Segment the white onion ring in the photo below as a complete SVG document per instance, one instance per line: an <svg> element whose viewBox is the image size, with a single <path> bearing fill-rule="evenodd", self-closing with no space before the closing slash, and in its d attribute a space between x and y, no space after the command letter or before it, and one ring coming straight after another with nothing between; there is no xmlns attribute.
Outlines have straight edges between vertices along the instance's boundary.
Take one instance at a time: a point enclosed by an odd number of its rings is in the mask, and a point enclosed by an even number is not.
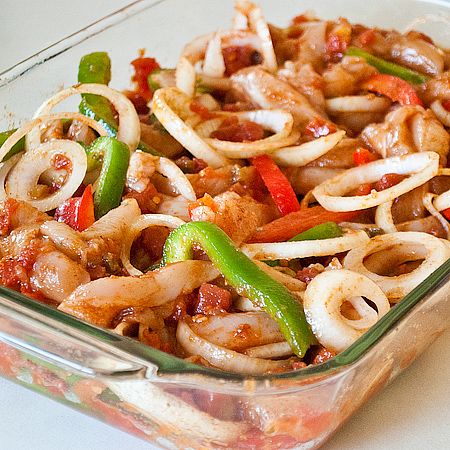
<svg viewBox="0 0 450 450"><path fill-rule="evenodd" d="M332 114L341 113L375 112L384 112L390 106L391 102L387 97L378 97L373 94L366 95L346 96L326 99L325 103L327 112Z"/></svg>
<svg viewBox="0 0 450 450"><path fill-rule="evenodd" d="M244 351L245 355L255 358L270 359L290 356L294 354L289 344L285 341L279 342L249 348Z"/></svg>
<svg viewBox="0 0 450 450"><path fill-rule="evenodd" d="M382 229L386 233L393 233L398 231L396 226L393 221L392 210L393 201L392 200L380 204L376 209L375 216L375 222L376 226Z"/></svg>
<svg viewBox="0 0 450 450"><path fill-rule="evenodd" d="M107 134L106 130L98 122L79 113L60 113L42 116L26 123L9 136L8 138L0 148L0 162L16 143L22 138L28 134L35 133L38 139L33 139L33 145L30 147L35 147L41 144L39 127L48 122L64 119L75 119L84 123L95 130L102 136Z"/></svg>
<svg viewBox="0 0 450 450"><path fill-rule="evenodd" d="M250 2L243 2L245 8L240 8L241 5L238 3L236 8L243 14L247 15L249 28L260 38L261 44L261 50L265 67L271 72L275 72L278 67L275 52L268 25L263 15L262 10L259 6L257 6Z"/></svg>
<svg viewBox="0 0 450 450"><path fill-rule="evenodd" d="M249 120L258 124L276 133L266 138L250 142L234 142L210 138L204 140L215 149L224 155L230 158L249 158L275 150L292 144L297 141L300 136L298 132L292 131L293 123L293 118L291 114L285 111L279 110L257 110L230 114L224 114L224 116L234 116L240 119Z"/></svg>
<svg viewBox="0 0 450 450"><path fill-rule="evenodd" d="M87 167L87 160L86 153L82 146L74 141L66 140L52 140L26 152L10 173L7 185L7 196L26 201L33 206L41 211L49 211L58 207L66 200L71 198L82 182L86 173ZM71 161L72 168L64 185L54 193L42 199L33 199L30 195L33 189L38 183L40 175L47 170L53 168L52 163L52 158L57 154L62 154Z"/></svg>
<svg viewBox="0 0 450 450"><path fill-rule="evenodd" d="M278 165L286 167L292 166L297 167L303 166L313 161L322 156L335 147L345 136L346 132L341 130L336 132L303 144L291 147L284 147L270 154L271 156Z"/></svg>
<svg viewBox="0 0 450 450"><path fill-rule="evenodd" d="M187 58L181 57L176 67L175 77L176 83L176 87L182 91L191 98L194 97L196 81L196 75L195 68Z"/></svg>
<svg viewBox="0 0 450 450"><path fill-rule="evenodd" d="M434 113L441 123L445 125L446 127L450 127L450 112L445 109L442 104L441 100L435 100L430 106L430 107Z"/></svg>
<svg viewBox="0 0 450 450"><path fill-rule="evenodd" d="M210 167L217 168L228 164L228 159L219 154L211 147L180 117L180 113L185 113L189 108L190 98L177 88L161 88L155 92L152 103L152 108L153 112L166 130L190 152L196 157L204 160Z"/></svg>
<svg viewBox="0 0 450 450"><path fill-rule="evenodd" d="M6 200L8 196L5 189L5 183L8 176L10 172L17 163L25 153L21 152L15 155L14 155L6 161L0 164L0 201Z"/></svg>
<svg viewBox="0 0 450 450"><path fill-rule="evenodd" d="M99 84L91 83L89 84L81 84L70 87L59 92L52 97L46 100L38 109L34 115L34 118L49 114L54 107L62 101L73 95L82 94L92 94L99 95L109 100L117 112L119 117L119 125L117 133L117 139L127 144L131 152L137 148L140 138L140 123L138 115L132 102L123 94L105 85ZM37 134L28 137L27 147L31 147L38 142Z"/></svg>
<svg viewBox="0 0 450 450"><path fill-rule="evenodd" d="M222 370L251 375L262 374L273 372L277 372L289 369L289 363L286 361L275 361L257 358L253 358L229 349L213 344L194 333L185 321L179 321L177 329L177 339L181 346L191 355L198 355L207 361L212 365Z"/></svg>
<svg viewBox="0 0 450 450"><path fill-rule="evenodd" d="M438 220L445 231L447 236L447 240L450 240L450 227L448 222L445 218L435 207L433 203L438 196L436 194L428 193L423 196L423 203L428 212Z"/></svg>
<svg viewBox="0 0 450 450"><path fill-rule="evenodd" d="M344 317L340 310L342 303L357 296L364 296L375 303L378 309L377 320L389 311L390 307L387 297L376 284L364 275L347 270L342 270L325 271L315 277L309 284L305 293L304 306L305 314L315 336L322 345L337 352L343 351L361 336L367 330L359 328L360 322L349 320ZM361 307L360 312L365 313ZM356 328L352 323L356 322Z"/></svg>
<svg viewBox="0 0 450 450"><path fill-rule="evenodd" d="M133 242L140 233L147 228L153 226L161 226L168 227L173 229L185 223L184 221L178 218L171 216L159 214L145 214L138 217L127 230L125 238L122 244L121 255L121 260L125 269L126 269L131 276L139 276L143 274L140 270L136 269L130 262L130 253Z"/></svg>
<svg viewBox="0 0 450 450"><path fill-rule="evenodd" d="M328 256L347 251L357 246L367 244L370 240L368 236L363 230L352 231L347 232L341 237L326 239L311 240L287 242L273 243L265 243L245 244L240 248L246 255L254 259L260 260L291 259L315 256Z"/></svg>
<svg viewBox="0 0 450 450"><path fill-rule="evenodd" d="M205 55L202 68L202 73L208 76L213 77L219 78L224 76L226 68L222 52L222 44L221 40L220 33L216 33L209 42L207 46L205 51Z"/></svg>
<svg viewBox="0 0 450 450"><path fill-rule="evenodd" d="M390 299L398 299L409 293L413 289L445 262L450 256L450 247L443 241L431 235L421 232L397 232L389 234L376 236L370 240L368 244L353 249L349 251L344 260L344 268L358 272L368 277L376 283ZM379 275L368 270L364 263L364 259L368 256L383 250L388 250L394 246L399 245L407 246L413 244L418 259L425 258L421 265L409 273L391 277ZM385 262L389 263L389 254L384 254L383 257ZM422 248L424 248L423 254L419 254Z"/></svg>
<svg viewBox="0 0 450 450"><path fill-rule="evenodd" d="M195 201L197 197L193 188L190 182L186 176L182 171L173 161L169 159L164 157L155 158L156 171L168 178L173 186L175 187L179 194L191 202Z"/></svg>
<svg viewBox="0 0 450 450"><path fill-rule="evenodd" d="M439 172L439 155L434 152L421 152L397 157L393 157L375 161L361 166L352 168L324 182L312 190L318 202L326 209L330 211L352 211L366 209L394 199L431 179ZM376 182L386 173L409 174L412 175L399 183L389 188L379 192L374 190L368 195L343 197L343 195L363 184Z"/></svg>

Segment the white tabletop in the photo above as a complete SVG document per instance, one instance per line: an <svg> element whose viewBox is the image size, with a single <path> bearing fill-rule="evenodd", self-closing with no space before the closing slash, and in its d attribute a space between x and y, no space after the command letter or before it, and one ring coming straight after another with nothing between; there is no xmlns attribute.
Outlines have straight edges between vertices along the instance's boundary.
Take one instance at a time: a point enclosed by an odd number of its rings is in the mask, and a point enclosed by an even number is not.
<svg viewBox="0 0 450 450"><path fill-rule="evenodd" d="M390 386L366 405L350 421L324 448L328 450L368 450L391 449L397 450L450 449L450 332L447 332L417 361ZM21 387L0 379L0 448L11 450L120 450L124 449L147 450L153 447L146 443ZM51 0L42 1L26 0L2 0L2 25L0 29L0 71L40 49L106 14L127 4L128 0L78 0L74 3ZM65 10L70 5L70 11Z"/></svg>

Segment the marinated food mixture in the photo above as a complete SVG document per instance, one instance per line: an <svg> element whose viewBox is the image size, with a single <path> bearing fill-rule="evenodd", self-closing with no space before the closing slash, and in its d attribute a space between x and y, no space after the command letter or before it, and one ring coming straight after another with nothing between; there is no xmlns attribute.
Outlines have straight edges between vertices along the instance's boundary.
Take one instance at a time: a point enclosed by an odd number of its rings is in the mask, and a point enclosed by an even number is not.
<svg viewBox="0 0 450 450"><path fill-rule="evenodd" d="M450 171L447 160L450 142L450 54L419 31L399 32L351 24L344 18L326 22L309 13L297 16L284 29L267 23L259 7L247 1L237 1L232 28L197 37L185 46L175 68L161 67L155 59L142 54L133 61L133 89L121 92L110 87L112 65L107 52L86 54L79 63L78 83L45 101L26 125L0 133L0 283L81 319L196 363L242 374L280 373L322 363L349 347L415 287L450 257ZM53 112L56 106L72 95L81 96L78 112Z"/></svg>

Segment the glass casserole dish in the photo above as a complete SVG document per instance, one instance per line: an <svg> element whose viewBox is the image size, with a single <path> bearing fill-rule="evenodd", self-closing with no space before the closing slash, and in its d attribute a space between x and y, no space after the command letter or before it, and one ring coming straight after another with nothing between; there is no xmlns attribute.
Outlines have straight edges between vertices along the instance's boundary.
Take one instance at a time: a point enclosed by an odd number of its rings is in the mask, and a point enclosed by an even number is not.
<svg viewBox="0 0 450 450"><path fill-rule="evenodd" d="M38 386L48 394L68 402L159 445L169 447L171 442L182 448L218 447L245 448L268 446L310 448L319 445L362 403L403 369L445 329L449 305L445 283L448 279L449 263L413 293L397 308L353 346L328 363L293 374L249 379L203 368L186 363L129 340L89 326L61 313L29 301L3 288L0 325L2 344L2 372L6 375ZM139 46L144 46L164 64L173 63L182 45L189 37L220 27L231 7L228 3L195 2L182 19L169 16L182 3L169 0L165 2L139 2L47 50L3 74L0 97L8 114L1 125L5 128L26 118L42 99L65 85L72 84L77 62L82 55L92 50L107 50L115 64L113 77L116 86L128 86L129 74L122 70ZM316 7L312 2L302 2L297 9L302 11L312 6L321 17L347 16L351 19L374 23L399 28L430 11L430 3L398 2L394 8L402 12L400 24L397 13L379 20L374 11L358 12L356 1L330 6L327 1ZM261 4L271 21L281 23L293 14L293 5L276 5ZM431 26L425 22L422 30L438 38L444 35L445 26L438 22ZM169 31L177 28L181 19L186 33L172 36ZM152 30L148 39L141 36L144 25ZM20 104L15 101L18 90L23 95ZM432 8L445 13L446 6ZM381 11L383 4L377 4L374 10ZM425 330L423 313L427 315Z"/></svg>

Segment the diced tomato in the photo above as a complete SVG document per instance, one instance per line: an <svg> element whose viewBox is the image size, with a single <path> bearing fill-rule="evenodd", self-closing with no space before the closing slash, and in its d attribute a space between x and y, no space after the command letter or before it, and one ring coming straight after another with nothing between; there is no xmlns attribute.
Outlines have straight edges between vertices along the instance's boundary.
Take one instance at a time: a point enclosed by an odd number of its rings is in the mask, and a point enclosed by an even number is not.
<svg viewBox="0 0 450 450"><path fill-rule="evenodd" d="M19 204L15 199L9 198L1 205L3 206L0 210L0 235L3 236L9 234L11 226L11 220L12 216L17 208Z"/></svg>
<svg viewBox="0 0 450 450"><path fill-rule="evenodd" d="M344 18L340 18L338 23L331 31L328 36L325 49L328 61L338 62L340 58L341 59L347 48L351 40L352 28L349 22Z"/></svg>
<svg viewBox="0 0 450 450"><path fill-rule="evenodd" d="M251 238L248 242L279 242L287 240L302 232L322 223L332 221L337 223L345 221L350 221L356 218L362 211L338 212L327 211L322 206L315 206L310 208L291 213L281 218L275 220L259 228L255 234Z"/></svg>
<svg viewBox="0 0 450 450"><path fill-rule="evenodd" d="M182 156L175 161L175 162L178 167L185 173L190 174L194 174L199 172L207 167L206 162L201 159L195 158L190 158L186 156Z"/></svg>
<svg viewBox="0 0 450 450"><path fill-rule="evenodd" d="M360 42L363 46L371 45L375 41L376 35L374 30L372 29L368 29L364 31L358 36L358 38Z"/></svg>
<svg viewBox="0 0 450 450"><path fill-rule="evenodd" d="M382 191L391 187L399 183L406 178L406 175L399 174L395 173L389 173L382 176L381 179L374 184L374 189L378 191Z"/></svg>
<svg viewBox="0 0 450 450"><path fill-rule="evenodd" d="M148 106L147 107L147 102L145 98L141 96L142 95L138 92L130 91L124 91L124 93L127 97L133 104L135 108L137 113L143 115L148 114L150 110Z"/></svg>
<svg viewBox="0 0 450 450"><path fill-rule="evenodd" d="M204 120L208 120L215 117L216 115L207 108L207 107L196 101L193 101L190 105L190 109L191 111L196 113Z"/></svg>
<svg viewBox="0 0 450 450"><path fill-rule="evenodd" d="M309 21L309 18L304 14L303 14L295 16L292 20L292 24L301 24Z"/></svg>
<svg viewBox="0 0 450 450"><path fill-rule="evenodd" d="M212 315L221 312L226 312L230 310L232 303L232 297L229 291L212 284L205 283L199 288L198 299L195 305L194 312L196 314Z"/></svg>
<svg viewBox="0 0 450 450"><path fill-rule="evenodd" d="M146 229L142 232L138 242L138 245L144 249L148 257L153 261L159 260L162 256L164 244L169 234L169 230L165 227L154 226Z"/></svg>
<svg viewBox="0 0 450 450"><path fill-rule="evenodd" d="M442 213L447 220L450 220L450 208L443 210Z"/></svg>
<svg viewBox="0 0 450 450"><path fill-rule="evenodd" d="M252 121L245 121L239 122L238 119L233 117L225 120L218 129L211 133L210 137L221 140L233 142L249 142L259 140L264 138L264 130L262 126Z"/></svg>
<svg viewBox="0 0 450 450"><path fill-rule="evenodd" d="M123 198L134 198L137 202L143 214L152 213L156 212L159 206L158 206L161 201L161 197L160 195L152 183L149 183L144 191L140 192L134 191L129 191Z"/></svg>
<svg viewBox="0 0 450 450"><path fill-rule="evenodd" d="M442 102L442 106L448 111L450 112L450 99L448 100L446 100Z"/></svg>
<svg viewBox="0 0 450 450"><path fill-rule="evenodd" d="M152 90L149 88L147 79L148 79L149 74L160 67L154 58L145 57L141 57L132 61L131 63L134 68L135 72L132 79L136 84L136 91L142 98L148 102L152 98L153 94Z"/></svg>
<svg viewBox="0 0 450 450"><path fill-rule="evenodd" d="M315 118L307 124L304 133L307 136L314 138L319 138L326 135L334 133L337 131L336 127L331 123L324 120L320 118Z"/></svg>
<svg viewBox="0 0 450 450"><path fill-rule="evenodd" d="M358 166L366 164L374 161L378 159L376 155L372 152L366 148L362 147L358 147L353 154L353 160L355 165Z"/></svg>
<svg viewBox="0 0 450 450"><path fill-rule="evenodd" d="M311 282L315 277L321 273L317 268L313 267L307 267L297 271L296 278L303 282L307 284Z"/></svg>
<svg viewBox="0 0 450 450"><path fill-rule="evenodd" d="M148 329L144 329L141 341L145 344L157 349L163 351L167 353L172 353L172 349L169 343L162 339L158 332L154 331L149 331Z"/></svg>
<svg viewBox="0 0 450 450"><path fill-rule="evenodd" d="M374 189L372 184L371 183L367 183L360 185L356 190L354 194L354 195L359 196L369 195L371 193L372 189Z"/></svg>
<svg viewBox="0 0 450 450"><path fill-rule="evenodd" d="M271 158L267 155L261 155L251 159L251 163L256 169L261 177L281 215L285 216L285 215L300 210L300 205L293 189L287 178Z"/></svg>
<svg viewBox="0 0 450 450"><path fill-rule="evenodd" d="M423 106L423 103L414 89L408 82L396 76L385 74L377 74L372 76L366 81L362 85L363 88L388 97L393 101L398 102L402 105L418 105Z"/></svg>
<svg viewBox="0 0 450 450"><path fill-rule="evenodd" d="M203 197L200 198L193 202L189 203L188 208L189 215L191 216L192 211L197 208L203 206L210 208L213 212L217 212L217 205L214 200L210 195L206 193Z"/></svg>
<svg viewBox="0 0 450 450"><path fill-rule="evenodd" d="M312 364L315 365L320 364L336 356L335 352L326 348L322 346L317 346L312 349Z"/></svg>
<svg viewBox="0 0 450 450"><path fill-rule="evenodd" d="M58 170L64 169L67 170L71 170L72 166L72 164L71 160L64 155L60 154L56 154L53 158L51 162L53 167Z"/></svg>
<svg viewBox="0 0 450 450"><path fill-rule="evenodd" d="M226 69L224 73L228 76L230 76L241 69L254 65L261 64L263 60L261 54L250 46L232 46L223 48L222 52Z"/></svg>
<svg viewBox="0 0 450 450"><path fill-rule="evenodd" d="M85 189L81 197L73 198L67 200L60 206L56 209L54 217L57 221L65 223L78 231L83 231L95 222L94 209L94 205L91 185L88 185Z"/></svg>

